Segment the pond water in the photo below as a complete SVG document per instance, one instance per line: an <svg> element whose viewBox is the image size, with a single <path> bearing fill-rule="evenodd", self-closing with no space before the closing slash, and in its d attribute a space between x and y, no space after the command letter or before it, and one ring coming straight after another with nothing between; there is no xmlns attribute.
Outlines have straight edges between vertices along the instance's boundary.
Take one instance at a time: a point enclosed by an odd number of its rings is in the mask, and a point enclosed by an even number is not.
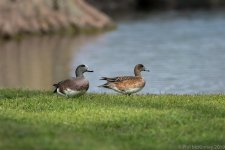
<svg viewBox="0 0 225 150"><path fill-rule="evenodd" d="M25 39L21 41L15 41L1 42L0 59L0 87L19 87L33 89L41 89L50 90L52 83L59 81L69 76L74 76L74 68L79 64L83 63L87 65L96 72L85 74L90 81L90 92L112 92L106 89L96 87L104 82L98 79L102 76L106 76L133 75L133 69L136 64L141 63L145 65L151 71L142 73L146 81L146 87L139 93L162 93L183 94L206 93L225 93L225 13L211 12L179 13L170 12L168 13L161 13L148 16L125 20L118 23L118 28L114 31L96 35L89 36L67 37L34 37Z"/></svg>

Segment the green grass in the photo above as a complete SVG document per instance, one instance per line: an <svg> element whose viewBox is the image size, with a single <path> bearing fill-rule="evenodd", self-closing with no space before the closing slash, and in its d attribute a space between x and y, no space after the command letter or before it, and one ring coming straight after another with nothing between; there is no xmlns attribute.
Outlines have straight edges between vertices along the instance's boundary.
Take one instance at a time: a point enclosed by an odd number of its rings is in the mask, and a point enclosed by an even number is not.
<svg viewBox="0 0 225 150"><path fill-rule="evenodd" d="M127 96L123 95L91 94L87 94L78 98L66 98L54 95L50 92L32 91L5 89L0 90L0 150L6 149L33 150L46 149L59 150L63 149L108 150L115 150L170 149L180 149L184 146L213 146L217 145L225 147L225 95L220 94L216 95L139 95Z"/></svg>

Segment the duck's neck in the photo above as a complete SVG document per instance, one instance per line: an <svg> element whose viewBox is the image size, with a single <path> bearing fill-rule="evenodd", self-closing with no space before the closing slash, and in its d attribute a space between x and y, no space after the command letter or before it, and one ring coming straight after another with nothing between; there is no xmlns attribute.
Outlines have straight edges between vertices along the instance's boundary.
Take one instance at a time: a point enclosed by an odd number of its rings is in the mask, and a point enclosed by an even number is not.
<svg viewBox="0 0 225 150"><path fill-rule="evenodd" d="M135 76L140 76L141 78L141 71L136 68L135 67L134 72Z"/></svg>
<svg viewBox="0 0 225 150"><path fill-rule="evenodd" d="M84 77L83 72L79 70L77 70L75 71L76 77Z"/></svg>

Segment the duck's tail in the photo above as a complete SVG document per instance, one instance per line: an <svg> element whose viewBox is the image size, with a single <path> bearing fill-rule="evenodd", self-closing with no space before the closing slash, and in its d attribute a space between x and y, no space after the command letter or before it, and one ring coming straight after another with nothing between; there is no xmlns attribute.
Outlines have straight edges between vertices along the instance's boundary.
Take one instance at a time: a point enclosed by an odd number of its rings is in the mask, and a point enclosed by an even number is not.
<svg viewBox="0 0 225 150"><path fill-rule="evenodd" d="M53 85L55 88L53 92L54 93L56 93L57 92L58 84L53 84Z"/></svg>
<svg viewBox="0 0 225 150"><path fill-rule="evenodd" d="M108 77L101 77L100 80L108 80Z"/></svg>
<svg viewBox="0 0 225 150"><path fill-rule="evenodd" d="M113 78L105 77L101 77L100 80L106 80L108 82L114 82L119 78L117 77L111 77Z"/></svg>
<svg viewBox="0 0 225 150"><path fill-rule="evenodd" d="M108 83L104 83L106 84L100 85L98 87L110 88Z"/></svg>

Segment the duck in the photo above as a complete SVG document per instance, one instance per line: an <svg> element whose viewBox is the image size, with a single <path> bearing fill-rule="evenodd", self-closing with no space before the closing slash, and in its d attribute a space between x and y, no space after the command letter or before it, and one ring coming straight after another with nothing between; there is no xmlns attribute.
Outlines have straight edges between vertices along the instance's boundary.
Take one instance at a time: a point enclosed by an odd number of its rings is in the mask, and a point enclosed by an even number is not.
<svg viewBox="0 0 225 150"><path fill-rule="evenodd" d="M145 81L141 74L142 71L146 71L149 72L149 70L147 70L143 64L137 64L134 68L134 75L136 76L126 76L108 77L101 77L100 80L103 80L108 81L105 84L98 86L101 87L114 90L115 91L123 94L130 95L134 93L138 92L143 89L145 85Z"/></svg>
<svg viewBox="0 0 225 150"><path fill-rule="evenodd" d="M76 77L72 77L68 79L66 79L55 84L52 85L55 87L54 93L58 93L60 95L68 97L74 97L80 95L84 95L82 94L86 93L89 88L89 81L84 77L84 73L87 72L93 72L93 70L89 70L88 66L83 64L81 64L76 68L75 73Z"/></svg>

